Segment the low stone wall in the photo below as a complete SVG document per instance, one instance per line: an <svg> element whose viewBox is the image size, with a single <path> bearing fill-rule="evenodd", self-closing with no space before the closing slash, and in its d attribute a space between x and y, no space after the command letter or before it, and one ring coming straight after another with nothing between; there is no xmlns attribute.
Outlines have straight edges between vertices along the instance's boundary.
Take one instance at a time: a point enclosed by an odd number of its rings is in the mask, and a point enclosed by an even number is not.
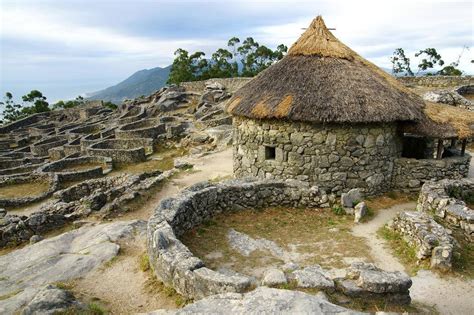
<svg viewBox="0 0 474 315"><path fill-rule="evenodd" d="M446 178L453 179L460 179L468 176L469 168L471 157L467 152L464 156L456 156L439 159L423 159L401 158L395 159L394 164L393 176L392 181L394 189L408 192L419 191L421 186L426 182L432 180L438 180Z"/></svg>
<svg viewBox="0 0 474 315"><path fill-rule="evenodd" d="M50 196L58 189L59 185L59 178L55 175L36 174L28 176L21 176L4 178L0 179L0 187L10 185L23 183L43 181L47 182L49 186L48 190L36 196L28 196L15 198L5 199L0 199L0 207L15 207L24 205L43 200L44 199Z"/></svg>
<svg viewBox="0 0 474 315"><path fill-rule="evenodd" d="M67 138L66 138L62 136L54 136L48 138L44 140L39 141L31 145L31 152L37 156L44 157L44 156L48 156L48 151L49 149L61 146L67 143L68 142Z"/></svg>
<svg viewBox="0 0 474 315"><path fill-rule="evenodd" d="M26 127L39 121L43 118L48 116L48 113L41 113L39 114L35 114L2 126L0 126L0 134L7 134L12 131L18 129Z"/></svg>
<svg viewBox="0 0 474 315"><path fill-rule="evenodd" d="M397 80L409 86L416 86L437 87L452 87L464 85L470 85L474 84L474 76L421 76L419 77L397 77Z"/></svg>
<svg viewBox="0 0 474 315"><path fill-rule="evenodd" d="M4 176L7 175L24 176L29 174L38 169L41 165L42 164L29 164L31 165L26 165L0 170L0 175Z"/></svg>
<svg viewBox="0 0 474 315"><path fill-rule="evenodd" d="M99 177L103 175L105 171L110 171L112 168L112 159L107 157L97 156L84 156L75 158L65 159L50 163L40 168L39 172L40 171L44 173L52 173L56 174L61 182L84 180ZM90 168L81 170L71 171L64 171L65 168L83 165L86 164L90 164L93 163L99 163L104 165L102 166L94 166Z"/></svg>
<svg viewBox="0 0 474 315"><path fill-rule="evenodd" d="M233 93L242 87L249 82L253 78L248 78L242 77L244 78L217 78L206 80L201 81L183 82L179 84L182 86L188 91L194 92L201 93L205 90L207 84L214 82L221 84L225 87L227 91Z"/></svg>
<svg viewBox="0 0 474 315"><path fill-rule="evenodd" d="M115 135L117 139L145 138L156 139L160 135L166 134L165 124L161 123L155 119L144 119L146 120L141 120L127 124L126 124L115 130Z"/></svg>
<svg viewBox="0 0 474 315"><path fill-rule="evenodd" d="M44 160L43 158L29 157L25 157L23 158L11 158L13 159L8 158L1 160L0 161L0 170L7 169L24 166L30 164L39 164L43 162Z"/></svg>
<svg viewBox="0 0 474 315"><path fill-rule="evenodd" d="M468 179L454 180L446 179L435 182L428 182L423 185L418 200L417 210L430 213L440 220L441 223L454 228L460 228L464 233L468 241L474 242L474 210L469 208L466 204L464 200L474 201L474 179Z"/></svg>
<svg viewBox="0 0 474 315"><path fill-rule="evenodd" d="M277 206L290 207L328 207L335 199L334 195L329 196L314 186L310 186L301 182L268 180L258 181L251 179L246 180L234 180L216 184L206 182L197 184L185 190L177 197L163 200L156 209L148 224L148 233L147 244L150 263L156 276L167 285L172 287L182 295L192 298L202 298L209 295L228 292L242 292L248 289L252 283L249 277L238 274L225 274L206 268L201 260L193 255L186 246L177 238L187 231L220 213L252 208L257 208Z"/></svg>
<svg viewBox="0 0 474 315"><path fill-rule="evenodd" d="M146 117L146 111L144 107L134 107L119 117L118 124L122 125L134 122Z"/></svg>
<svg viewBox="0 0 474 315"><path fill-rule="evenodd" d="M394 231L401 234L406 242L417 249L417 258L421 260L427 259L431 259L431 267L446 271L452 268L452 264L453 248L455 243L454 239L450 236L443 226L437 223L428 215L422 212L400 212L390 223L388 227Z"/></svg>
<svg viewBox="0 0 474 315"><path fill-rule="evenodd" d="M144 139L116 139L106 140L93 144L86 149L87 154L93 156L103 156L111 158L114 163L136 163L145 161L147 152L149 153L153 152L153 140L146 138Z"/></svg>

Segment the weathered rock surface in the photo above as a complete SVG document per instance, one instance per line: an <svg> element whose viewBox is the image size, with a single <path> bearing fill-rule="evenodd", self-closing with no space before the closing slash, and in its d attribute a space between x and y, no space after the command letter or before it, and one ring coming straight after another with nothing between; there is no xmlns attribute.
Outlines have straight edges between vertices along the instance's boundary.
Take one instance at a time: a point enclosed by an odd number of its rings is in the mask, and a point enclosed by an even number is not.
<svg viewBox="0 0 474 315"><path fill-rule="evenodd" d="M222 294L209 297L187 306L180 310L160 312L160 311L149 313L152 314L233 314L326 314L366 314L358 312L339 306L335 305L320 297L297 291L284 290L262 287L260 287L250 292L243 294L234 293Z"/></svg>
<svg viewBox="0 0 474 315"><path fill-rule="evenodd" d="M301 270L297 270L292 273L297 283L297 286L303 288L314 288L329 291L329 292L334 291L335 286L334 282L324 270L318 265L314 265L305 268Z"/></svg>
<svg viewBox="0 0 474 315"><path fill-rule="evenodd" d="M367 206L365 202L359 202L354 208L354 222L358 223L365 215L367 215L368 210Z"/></svg>
<svg viewBox="0 0 474 315"><path fill-rule="evenodd" d="M134 220L107 224L101 224L89 226L84 226L80 228L20 249L0 257L0 296L9 296L0 301L0 313L5 314L13 313L30 302L44 285L59 281L66 281L83 276L116 256L120 248L119 241L139 237L144 237L147 222Z"/></svg>
<svg viewBox="0 0 474 315"><path fill-rule="evenodd" d="M271 268L271 269L266 270L263 276L262 283L262 285L267 286L275 286L288 283L285 275L283 271L279 269L275 268Z"/></svg>
<svg viewBox="0 0 474 315"><path fill-rule="evenodd" d="M68 311L69 313L78 312L85 309L85 305L77 301L72 293L68 291L60 289L53 285L48 285L37 293L33 299L21 312L22 315L44 315L55 314Z"/></svg>
<svg viewBox="0 0 474 315"><path fill-rule="evenodd" d="M355 188L350 190L346 193L342 193L341 196L341 204L343 207L352 208L358 203L362 201L362 195L359 189Z"/></svg>

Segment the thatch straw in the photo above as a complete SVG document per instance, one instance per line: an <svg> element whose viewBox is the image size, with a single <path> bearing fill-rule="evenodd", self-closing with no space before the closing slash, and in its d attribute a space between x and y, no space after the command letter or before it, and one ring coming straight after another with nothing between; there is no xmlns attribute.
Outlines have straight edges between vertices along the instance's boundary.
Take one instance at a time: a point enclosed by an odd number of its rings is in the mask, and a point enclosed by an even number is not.
<svg viewBox="0 0 474 315"><path fill-rule="evenodd" d="M354 52L335 38L326 27L321 17L317 17L301 37L291 48L287 56L260 74L242 88L236 92L227 109L231 114L257 119L269 119L273 118L312 122L349 122L354 123L408 121L416 121L422 118L424 104L420 97L409 91L392 77Z"/></svg>
<svg viewBox="0 0 474 315"><path fill-rule="evenodd" d="M424 110L425 116L421 121L415 124L404 126L403 131L425 136L436 138L458 138L462 139L473 138L474 134L474 112L463 109L453 106L442 104L427 102Z"/></svg>

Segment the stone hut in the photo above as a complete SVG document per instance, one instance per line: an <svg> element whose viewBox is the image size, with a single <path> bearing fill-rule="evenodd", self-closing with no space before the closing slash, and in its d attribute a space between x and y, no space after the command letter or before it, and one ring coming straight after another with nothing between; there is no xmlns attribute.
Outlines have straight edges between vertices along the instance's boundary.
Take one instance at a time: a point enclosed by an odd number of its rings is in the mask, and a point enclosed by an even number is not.
<svg viewBox="0 0 474 315"><path fill-rule="evenodd" d="M340 193L356 187L361 188L369 195L381 193L393 188L393 175L396 163L402 154L404 133L401 127L415 125L427 118L424 110L425 104L421 98L410 91L393 77L360 56L337 39L327 28L322 18L318 16L292 47L284 58L264 71L235 93L228 103L227 110L233 115L234 135L234 174L238 177L251 177L300 180L310 182L329 192Z"/></svg>

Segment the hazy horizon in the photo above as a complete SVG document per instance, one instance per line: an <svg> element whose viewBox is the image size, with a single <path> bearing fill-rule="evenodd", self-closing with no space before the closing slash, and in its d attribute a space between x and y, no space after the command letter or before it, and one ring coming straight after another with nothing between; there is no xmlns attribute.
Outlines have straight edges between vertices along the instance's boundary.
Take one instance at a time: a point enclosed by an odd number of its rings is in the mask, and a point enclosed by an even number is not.
<svg viewBox="0 0 474 315"><path fill-rule="evenodd" d="M12 92L17 100L32 89L39 89L52 102L62 99L69 99L81 94L97 91L118 83L139 70L169 66L173 60L173 53L178 47L193 51L204 51L207 56L219 47L224 47L230 37L236 36L242 39L251 36L260 43L274 48L281 43L291 46L316 15L321 14L329 27L335 27L334 35L363 56L381 67L391 68L389 58L395 48L402 47L410 57L418 50L430 47L436 48L447 64L455 61L464 45L473 46L473 3L469 1L399 1L392 3L369 1L238 1L221 2L215 1L103 1L1 0L0 15L1 22L0 35L1 56L0 91L3 96L6 91ZM469 74L474 73L474 65L469 62L473 55L472 49L465 52L459 68ZM417 61L412 61L413 69Z"/></svg>

